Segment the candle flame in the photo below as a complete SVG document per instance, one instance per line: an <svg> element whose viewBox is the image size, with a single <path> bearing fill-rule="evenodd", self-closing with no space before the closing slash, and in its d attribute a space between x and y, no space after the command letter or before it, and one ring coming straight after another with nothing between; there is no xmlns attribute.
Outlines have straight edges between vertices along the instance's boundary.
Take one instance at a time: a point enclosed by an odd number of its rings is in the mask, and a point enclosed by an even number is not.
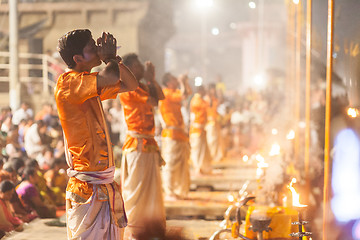
<svg viewBox="0 0 360 240"><path fill-rule="evenodd" d="M295 138L295 131L294 130L290 130L286 137L288 140L291 140Z"/></svg>
<svg viewBox="0 0 360 240"><path fill-rule="evenodd" d="M355 118L359 116L359 114L360 114L358 109L354 108L348 108L347 113L350 117Z"/></svg>
<svg viewBox="0 0 360 240"><path fill-rule="evenodd" d="M300 204L299 198L300 198L299 194L297 193L295 189L292 185L294 184L292 183L296 183L296 178L293 178L288 186L288 187L292 194L292 203L294 207L306 207L307 205Z"/></svg>
<svg viewBox="0 0 360 240"><path fill-rule="evenodd" d="M234 202L235 199L233 195L231 194L230 193L227 197L228 201L230 202Z"/></svg>
<svg viewBox="0 0 360 240"><path fill-rule="evenodd" d="M280 145L278 143L274 143L271 148L270 152L269 153L270 156L275 156L280 154Z"/></svg>
<svg viewBox="0 0 360 240"><path fill-rule="evenodd" d="M285 194L283 198L282 197L283 206L286 207L287 205L287 197Z"/></svg>

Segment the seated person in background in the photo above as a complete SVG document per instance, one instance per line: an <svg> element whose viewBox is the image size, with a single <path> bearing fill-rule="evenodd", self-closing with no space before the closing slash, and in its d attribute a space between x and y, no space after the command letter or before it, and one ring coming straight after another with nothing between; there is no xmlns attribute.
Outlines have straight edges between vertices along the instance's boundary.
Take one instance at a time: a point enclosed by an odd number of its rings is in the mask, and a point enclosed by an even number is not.
<svg viewBox="0 0 360 240"><path fill-rule="evenodd" d="M47 186L47 182L45 178L44 177L43 171L39 166L37 160L33 159L32 160L28 160L26 163L26 168L33 168L35 169L38 176L36 187L38 190L40 194L41 198L46 205L64 205L64 199L61 198L60 203L57 202L58 197L56 195L52 190L52 189Z"/></svg>
<svg viewBox="0 0 360 240"><path fill-rule="evenodd" d="M47 186L53 191L56 196L56 201L57 205L63 204L64 206L65 202L65 195L68 178L65 169L67 169L66 160L64 159L55 159L51 167L48 171L45 172L44 177L46 181Z"/></svg>
<svg viewBox="0 0 360 240"><path fill-rule="evenodd" d="M56 218L56 209L54 205L46 204L41 198L39 190L36 187L37 181L38 183L39 178L37 174L37 170L35 168L25 167L22 177L23 181L17 186L16 191L20 199L24 205L29 207L35 210L38 215L42 218Z"/></svg>
<svg viewBox="0 0 360 240"><path fill-rule="evenodd" d="M12 231L13 230L18 231L22 231L23 229L23 221L19 218L15 216L12 208L9 202L15 192L15 190L14 192L15 186L12 182L8 180L5 180L0 183L0 229L6 232Z"/></svg>

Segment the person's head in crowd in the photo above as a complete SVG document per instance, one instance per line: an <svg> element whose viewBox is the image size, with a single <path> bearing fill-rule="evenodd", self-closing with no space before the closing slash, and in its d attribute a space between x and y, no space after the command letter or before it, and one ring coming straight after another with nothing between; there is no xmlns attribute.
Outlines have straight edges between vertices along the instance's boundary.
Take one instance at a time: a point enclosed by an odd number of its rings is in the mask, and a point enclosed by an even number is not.
<svg viewBox="0 0 360 240"><path fill-rule="evenodd" d="M211 96L216 96L216 85L214 83L210 83L208 86L207 91L208 89L208 94Z"/></svg>
<svg viewBox="0 0 360 240"><path fill-rule="evenodd" d="M9 201L11 200L13 195L14 195L15 190L15 186L13 182L9 180L4 180L0 182L0 199L4 200L5 201Z"/></svg>
<svg viewBox="0 0 360 240"><path fill-rule="evenodd" d="M4 180L11 180L12 182L13 178L13 175L9 172L3 169L4 170L0 170L0 182Z"/></svg>
<svg viewBox="0 0 360 240"><path fill-rule="evenodd" d="M168 72L169 73L165 73L162 79L162 84L166 87L172 89L177 89L179 85L179 82L177 78L170 73Z"/></svg>
<svg viewBox="0 0 360 240"><path fill-rule="evenodd" d="M4 162L5 162L4 158L1 158L0 156L0 170L4 169L3 168Z"/></svg>
<svg viewBox="0 0 360 240"><path fill-rule="evenodd" d="M199 85L201 86L196 86L195 88L195 92L201 95L202 97L205 96L206 92L205 89L203 85Z"/></svg>
<svg viewBox="0 0 360 240"><path fill-rule="evenodd" d="M40 168L37 160L35 159L31 159L27 160L25 164L25 168L33 168L37 170L41 169Z"/></svg>
<svg viewBox="0 0 360 240"><path fill-rule="evenodd" d="M20 108L21 108L26 111L27 110L30 108L30 104L27 102L22 102Z"/></svg>
<svg viewBox="0 0 360 240"><path fill-rule="evenodd" d="M53 170L58 171L61 169L65 169L67 168L66 161L65 159L61 158L56 158L51 165L51 169L55 169Z"/></svg>
<svg viewBox="0 0 360 240"><path fill-rule="evenodd" d="M5 117L9 116L11 117L12 110L11 110L10 106L5 106L7 107L2 107L1 110L0 117L0 121L2 121L6 118Z"/></svg>
<svg viewBox="0 0 360 240"><path fill-rule="evenodd" d="M71 31L64 35L59 39L57 48L60 55L65 63L67 64L68 68L72 69L79 68L83 69L85 67L88 71L95 67L100 65L101 61L99 56L97 52L98 47L97 47L95 42L89 29L77 29L72 31Z"/></svg>
<svg viewBox="0 0 360 240"><path fill-rule="evenodd" d="M15 183L18 183L18 175L17 173L12 166L9 165L5 165L1 174L0 173L1 177L0 176L1 180L7 179L10 180Z"/></svg>
<svg viewBox="0 0 360 240"><path fill-rule="evenodd" d="M130 53L123 56L123 64L129 68L134 75L137 80L140 81L144 76L145 68L144 66L139 59L138 55L135 53Z"/></svg>
<svg viewBox="0 0 360 240"><path fill-rule="evenodd" d="M21 178L22 176L22 181L29 181L27 182L34 184L35 186L38 181L38 177L37 170L34 168L30 167L26 167L23 172Z"/></svg>
<svg viewBox="0 0 360 240"><path fill-rule="evenodd" d="M39 134L45 134L47 129L47 123L46 125L45 121L41 120L40 120L36 121L36 122Z"/></svg>
<svg viewBox="0 0 360 240"><path fill-rule="evenodd" d="M16 173L20 175L20 173L24 167L25 166L25 162L23 158L17 157L13 157L15 158L10 158L6 164L6 165L8 164L13 168Z"/></svg>
<svg viewBox="0 0 360 240"><path fill-rule="evenodd" d="M19 144L19 142L18 125L12 125L8 133L7 138L7 144Z"/></svg>

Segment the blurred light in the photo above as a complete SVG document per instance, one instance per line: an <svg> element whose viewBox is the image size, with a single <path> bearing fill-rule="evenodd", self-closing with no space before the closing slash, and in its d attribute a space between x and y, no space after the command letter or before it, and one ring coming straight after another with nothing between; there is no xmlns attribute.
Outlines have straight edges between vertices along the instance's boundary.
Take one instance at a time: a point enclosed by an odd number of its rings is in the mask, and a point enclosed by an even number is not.
<svg viewBox="0 0 360 240"><path fill-rule="evenodd" d="M257 162L257 167L261 169L266 168L269 166L268 163L264 162L259 162L258 164Z"/></svg>
<svg viewBox="0 0 360 240"><path fill-rule="evenodd" d="M234 202L235 199L233 195L229 194L228 197L227 197L229 202Z"/></svg>
<svg viewBox="0 0 360 240"><path fill-rule="evenodd" d="M203 81L202 77L198 77L200 76L196 77L195 78L195 86L201 86L203 82Z"/></svg>
<svg viewBox="0 0 360 240"><path fill-rule="evenodd" d="M255 9L256 7L256 3L252 1L250 1L249 4L248 4L251 9Z"/></svg>
<svg viewBox="0 0 360 240"><path fill-rule="evenodd" d="M256 160L260 162L264 162L266 160L259 154L257 154L255 158Z"/></svg>
<svg viewBox="0 0 360 240"><path fill-rule="evenodd" d="M358 116L359 116L359 110L355 108L348 108L347 113L350 117L355 118Z"/></svg>
<svg viewBox="0 0 360 240"><path fill-rule="evenodd" d="M300 0L293 0L294 5L295 4L299 4Z"/></svg>
<svg viewBox="0 0 360 240"><path fill-rule="evenodd" d="M357 220L353 226L352 229L352 235L353 239L360 239L360 220Z"/></svg>
<svg viewBox="0 0 360 240"><path fill-rule="evenodd" d="M229 25L231 29L237 29L237 24L233 22L231 23L229 24L231 25Z"/></svg>
<svg viewBox="0 0 360 240"><path fill-rule="evenodd" d="M302 121L301 120L298 124L299 128L303 128L302 129L306 127L306 122Z"/></svg>
<svg viewBox="0 0 360 240"><path fill-rule="evenodd" d="M333 53L333 58L337 58L337 53L335 53L337 52Z"/></svg>
<svg viewBox="0 0 360 240"><path fill-rule="evenodd" d="M220 32L218 28L214 27L214 29L213 27L211 31L212 35L216 36L219 35Z"/></svg>
<svg viewBox="0 0 360 240"><path fill-rule="evenodd" d="M286 137L288 140L291 140L295 138L295 131L294 130L290 130Z"/></svg>
<svg viewBox="0 0 360 240"><path fill-rule="evenodd" d="M270 153L269 151L269 156L275 156L280 154L280 145L276 143L274 143L271 148Z"/></svg>
<svg viewBox="0 0 360 240"><path fill-rule="evenodd" d="M262 87L266 86L265 85L265 79L263 75L264 74L259 74L254 77L254 82L257 86Z"/></svg>
<svg viewBox="0 0 360 240"><path fill-rule="evenodd" d="M212 1L214 0L196 0L196 5L200 8L205 9L203 8L208 8L212 7L214 2Z"/></svg>
<svg viewBox="0 0 360 240"><path fill-rule="evenodd" d="M344 129L338 133L335 139L334 146L335 151L334 154L332 168L332 177L331 181L333 196L331 203L331 208L335 217L339 222L343 222L345 223L360 218L360 204L359 206L360 198L360 145L359 138L353 129Z"/></svg>
<svg viewBox="0 0 360 240"><path fill-rule="evenodd" d="M246 155L244 155L242 159L245 163L246 162L249 160L249 157Z"/></svg>
<svg viewBox="0 0 360 240"><path fill-rule="evenodd" d="M272 134L275 135L279 134L278 133L278 130L275 128L272 129Z"/></svg>

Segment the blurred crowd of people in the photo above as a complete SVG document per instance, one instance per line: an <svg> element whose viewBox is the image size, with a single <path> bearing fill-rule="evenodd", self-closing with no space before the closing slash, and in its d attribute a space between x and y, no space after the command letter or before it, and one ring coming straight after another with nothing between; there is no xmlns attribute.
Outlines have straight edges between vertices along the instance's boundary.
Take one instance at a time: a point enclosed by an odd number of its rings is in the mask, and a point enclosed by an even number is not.
<svg viewBox="0 0 360 240"><path fill-rule="evenodd" d="M0 140L1 156L0 185L0 228L2 235L10 231L21 231L24 224L38 217L43 218L53 218L60 214L64 209L66 188L68 177L66 173L67 165L64 150L63 132L60 124L55 105L48 102L35 114L29 103L23 102L18 110L13 110L9 107L2 107L0 116L1 132ZM263 124L277 111L282 99L282 95L255 91L251 89L241 95L233 91L227 91L224 83L219 77L216 82L206 85L193 87L194 94L188 82L186 83L187 93L181 101L181 113L186 134L189 138L189 142L191 155L188 163L192 166L193 174L211 174L211 163L220 161L228 155L251 154L261 147L261 137L264 133ZM103 102L105 115L111 138L117 168L121 166L122 149L127 133L127 127L121 102L117 99L110 99ZM160 148L165 140L161 135L162 130L166 128L166 124L160 110L162 102L160 100L160 107L156 107L154 112L155 126L155 138ZM187 182L184 190L178 194L172 191L168 180L163 181L166 200L185 198L191 182ZM187 76L183 75L177 78L168 72L163 78L164 90L170 81L175 81L175 89L189 80ZM204 155L202 146L205 139L206 145L207 167L203 167L200 159ZM205 138L200 138L203 132ZM118 175L115 179L120 182ZM166 174L161 175L165 178Z"/></svg>
<svg viewBox="0 0 360 240"><path fill-rule="evenodd" d="M9 107L3 107L1 110L0 123L1 127L0 142L1 157L0 162L0 237L4 236L6 232L17 231L22 231L25 224L36 218L55 218L58 213L64 212L65 196L65 191L68 178L65 171L67 167L64 152L62 130L52 104L48 103L44 104L41 110L35 114L29 103L23 102L20 108L14 111Z"/></svg>

